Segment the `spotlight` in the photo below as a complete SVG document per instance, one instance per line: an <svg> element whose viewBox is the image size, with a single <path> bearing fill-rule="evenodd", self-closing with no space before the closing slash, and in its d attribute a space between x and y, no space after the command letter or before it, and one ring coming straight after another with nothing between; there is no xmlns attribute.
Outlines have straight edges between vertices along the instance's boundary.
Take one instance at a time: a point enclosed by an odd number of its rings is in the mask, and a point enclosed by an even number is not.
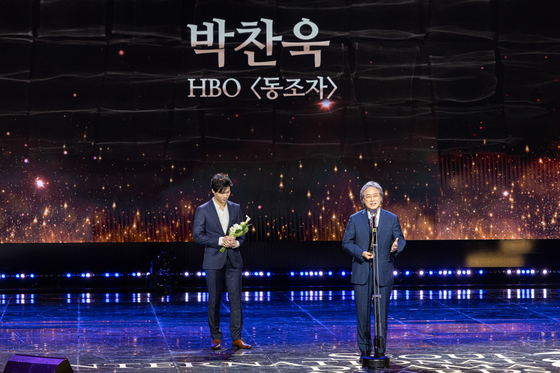
<svg viewBox="0 0 560 373"><path fill-rule="evenodd" d="M196 276L197 275L199 278L201 276L201 272L197 272ZM247 275L247 272L244 274Z"/></svg>
<svg viewBox="0 0 560 373"><path fill-rule="evenodd" d="M189 272L186 272L185 271L184 276L188 277L189 276Z"/></svg>
<svg viewBox="0 0 560 373"><path fill-rule="evenodd" d="M109 273L105 273L105 277L110 277L110 274Z"/></svg>
<svg viewBox="0 0 560 373"><path fill-rule="evenodd" d="M290 275L293 277L295 274L293 271L289 273L291 274Z"/></svg>
<svg viewBox="0 0 560 373"><path fill-rule="evenodd" d="M320 105L321 109L326 110L330 110L330 108L333 103L333 102L327 99L326 99L322 101L321 100Z"/></svg>
<svg viewBox="0 0 560 373"><path fill-rule="evenodd" d="M68 272L66 275L67 278L70 278L71 276L70 272L69 274Z"/></svg>
<svg viewBox="0 0 560 373"><path fill-rule="evenodd" d="M258 276L259 274L259 272L254 272L254 276Z"/></svg>
<svg viewBox="0 0 560 373"><path fill-rule="evenodd" d="M272 276L271 275L271 272L267 272L266 275L268 277Z"/></svg>
<svg viewBox="0 0 560 373"><path fill-rule="evenodd" d="M250 273L246 271L244 274L245 276L249 276L250 274Z"/></svg>
<svg viewBox="0 0 560 373"><path fill-rule="evenodd" d="M484 273L482 269L477 272L481 275Z"/></svg>
<svg viewBox="0 0 560 373"><path fill-rule="evenodd" d="M303 276L305 274L302 272L300 272L300 276Z"/></svg>
<svg viewBox="0 0 560 373"><path fill-rule="evenodd" d="M548 274L548 272L545 268L542 272L544 275ZM3 274L2 276L4 276Z"/></svg>
<svg viewBox="0 0 560 373"><path fill-rule="evenodd" d="M119 277L121 275L119 273L115 273L114 275L115 277Z"/></svg>
<svg viewBox="0 0 560 373"><path fill-rule="evenodd" d="M410 275L410 271L406 270L408 271L405 271L405 276L409 276Z"/></svg>
<svg viewBox="0 0 560 373"><path fill-rule="evenodd" d="M333 272L331 271L329 271L328 274L330 276L332 276Z"/></svg>
<svg viewBox="0 0 560 373"><path fill-rule="evenodd" d="M424 271L422 269L420 272L419 270L419 275L422 276L424 275Z"/></svg>
<svg viewBox="0 0 560 373"><path fill-rule="evenodd" d="M398 275L398 272L397 271L393 271L393 275L396 276Z"/></svg>
<svg viewBox="0 0 560 373"><path fill-rule="evenodd" d="M433 275L434 272L431 270L428 272L430 276Z"/></svg>
<svg viewBox="0 0 560 373"><path fill-rule="evenodd" d="M134 277L136 277L136 273L133 272L131 275Z"/></svg>
<svg viewBox="0 0 560 373"><path fill-rule="evenodd" d="M3 279L7 278L6 277L5 273L4 275L3 273L0 277Z"/></svg>
<svg viewBox="0 0 560 373"><path fill-rule="evenodd" d="M346 274L345 270L344 272L343 270L341 273L342 276L345 276Z"/></svg>

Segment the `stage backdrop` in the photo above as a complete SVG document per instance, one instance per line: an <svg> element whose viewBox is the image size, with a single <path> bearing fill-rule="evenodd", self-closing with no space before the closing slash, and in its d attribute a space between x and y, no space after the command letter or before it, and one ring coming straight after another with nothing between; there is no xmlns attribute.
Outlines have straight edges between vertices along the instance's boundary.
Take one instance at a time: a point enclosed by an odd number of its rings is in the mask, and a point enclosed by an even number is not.
<svg viewBox="0 0 560 373"><path fill-rule="evenodd" d="M254 0L4 0L0 5L0 239L1 243L111 242L191 242L195 208L210 198L210 177L216 172L227 172L234 182L232 197L254 221L248 240L266 242L341 240L349 215L361 209L359 190L366 181L375 180L384 187L384 208L399 215L407 240L531 239L560 238L557 213L560 208L559 119L560 29L557 25L557 0L437 0L383 1L349 0Z"/></svg>

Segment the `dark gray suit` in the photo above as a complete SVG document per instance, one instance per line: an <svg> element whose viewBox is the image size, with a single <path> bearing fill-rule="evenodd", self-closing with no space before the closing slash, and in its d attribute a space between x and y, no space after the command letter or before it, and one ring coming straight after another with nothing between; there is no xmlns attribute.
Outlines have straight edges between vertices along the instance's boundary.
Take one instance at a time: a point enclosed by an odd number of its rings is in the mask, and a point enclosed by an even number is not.
<svg viewBox="0 0 560 373"><path fill-rule="evenodd" d="M196 209L193 227L193 238L194 242L205 245L203 268L206 272L206 280L208 291L208 321L212 339L222 339L222 332L220 328L220 308L224 277L228 294L230 309L230 333L233 341L241 339L241 332L243 328L243 320L241 302L242 281L241 280L243 263L239 248L244 243L244 236L237 238L240 246L234 249L226 249L224 253L220 252L219 238L227 235L220 223L214 202L210 200ZM229 214L229 221L228 228L237 223L241 223L244 219L239 205L227 200L227 206Z"/></svg>
<svg viewBox="0 0 560 373"><path fill-rule="evenodd" d="M373 350L371 331L371 316L373 288L375 283L375 273L371 261L365 261L361 253L368 251L371 241L371 230L367 210L364 209L350 217L342 243L343 249L353 257L351 281L354 285L358 324L357 329L358 345L362 353ZM393 275L393 268L394 257L403 250L406 244L397 216L387 211L380 209L379 224L377 231L379 271L380 305L381 335L386 343L389 300L394 282ZM392 244L398 237L398 252L390 253ZM386 348L380 348L379 352L384 353Z"/></svg>

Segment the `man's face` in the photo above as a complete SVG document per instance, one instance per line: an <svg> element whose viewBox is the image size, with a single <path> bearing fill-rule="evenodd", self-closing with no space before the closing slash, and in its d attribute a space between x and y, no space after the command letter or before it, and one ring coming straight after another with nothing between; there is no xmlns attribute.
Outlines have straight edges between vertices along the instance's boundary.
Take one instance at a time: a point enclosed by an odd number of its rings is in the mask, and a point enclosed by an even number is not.
<svg viewBox="0 0 560 373"><path fill-rule="evenodd" d="M214 197L216 201L219 205L223 205L226 204L227 200L228 200L231 193L230 187L225 187L222 191L216 192L213 190L212 191L214 195Z"/></svg>
<svg viewBox="0 0 560 373"><path fill-rule="evenodd" d="M382 197L377 188L373 187L368 187L365 191L364 193L363 202L365 206L368 210L376 210L380 207L382 199Z"/></svg>

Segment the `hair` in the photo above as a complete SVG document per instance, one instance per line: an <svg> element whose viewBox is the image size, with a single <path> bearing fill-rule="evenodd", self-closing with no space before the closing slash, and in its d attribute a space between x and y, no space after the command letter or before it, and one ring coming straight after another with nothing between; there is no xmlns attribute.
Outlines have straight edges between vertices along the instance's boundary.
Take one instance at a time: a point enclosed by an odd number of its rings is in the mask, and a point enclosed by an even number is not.
<svg viewBox="0 0 560 373"><path fill-rule="evenodd" d="M215 193L216 192L220 193L223 192L226 188L234 186L230 178L225 174L221 173L218 173L213 176L211 181L212 189Z"/></svg>
<svg viewBox="0 0 560 373"><path fill-rule="evenodd" d="M362 206L365 206L363 202L365 192L367 188L372 187L376 188L379 192L381 197L381 203L383 200L383 190L379 183L373 181L369 181L363 186L360 192L360 200L362 204Z"/></svg>

